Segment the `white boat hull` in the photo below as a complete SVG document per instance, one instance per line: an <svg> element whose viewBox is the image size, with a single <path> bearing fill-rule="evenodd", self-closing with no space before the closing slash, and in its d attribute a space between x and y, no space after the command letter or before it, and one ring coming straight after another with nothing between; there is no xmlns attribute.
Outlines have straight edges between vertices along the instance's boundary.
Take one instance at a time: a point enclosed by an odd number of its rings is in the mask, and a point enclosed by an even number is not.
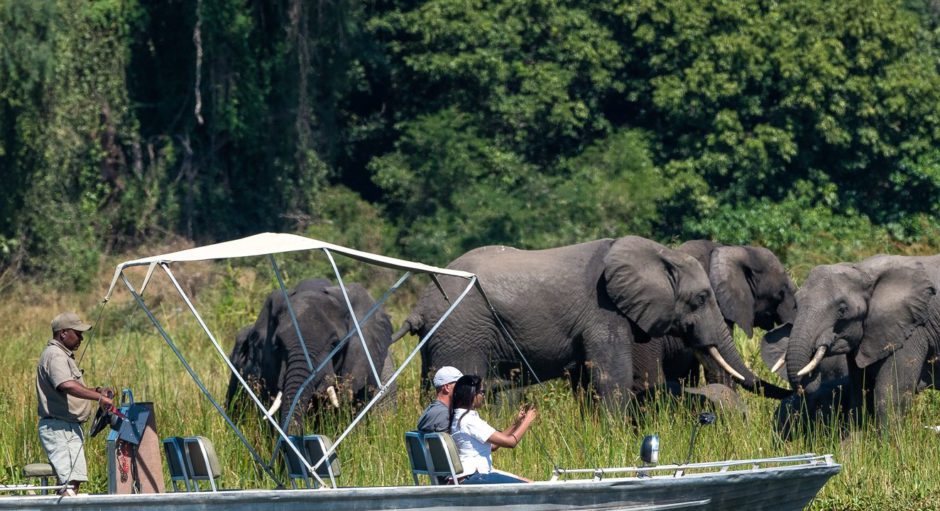
<svg viewBox="0 0 940 511"><path fill-rule="evenodd" d="M528 484L346 488L313 490L238 490L213 492L136 495L92 495L60 498L51 496L0 497L0 509L111 511L151 509L168 509L176 511L291 511L314 510L344 511L401 510L429 511L458 509L468 511L538 510L543 511L566 510L642 511L666 510L800 510L809 504L828 479L839 472L840 465L832 463L685 475L680 477L631 478L542 482Z"/></svg>

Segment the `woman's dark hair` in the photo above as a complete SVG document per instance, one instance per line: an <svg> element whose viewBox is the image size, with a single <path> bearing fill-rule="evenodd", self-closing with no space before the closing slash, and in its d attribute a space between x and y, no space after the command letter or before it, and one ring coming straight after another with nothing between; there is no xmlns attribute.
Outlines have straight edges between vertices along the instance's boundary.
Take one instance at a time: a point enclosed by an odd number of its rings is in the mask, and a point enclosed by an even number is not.
<svg viewBox="0 0 940 511"><path fill-rule="evenodd" d="M453 391L449 413L449 432L453 434L453 419L457 408L471 409L476 395L482 391L482 378L476 375L464 375L456 381ZM466 414L460 418L462 419Z"/></svg>

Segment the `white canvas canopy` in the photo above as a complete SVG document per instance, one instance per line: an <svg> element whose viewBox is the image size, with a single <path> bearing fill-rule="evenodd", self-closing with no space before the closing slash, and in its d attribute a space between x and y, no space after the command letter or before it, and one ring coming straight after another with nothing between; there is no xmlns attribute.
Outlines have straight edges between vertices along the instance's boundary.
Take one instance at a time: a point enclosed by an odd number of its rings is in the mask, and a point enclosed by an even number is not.
<svg viewBox="0 0 940 511"><path fill-rule="evenodd" d="M361 251L294 234L278 233L263 233L230 241L118 263L113 279L104 298L106 302L110 297L124 268L146 265L150 268L141 290L145 287L156 265L173 263L238 258L323 249L342 254L355 259L384 267L426 274L446 275L468 279L475 277L472 273L447 269Z"/></svg>

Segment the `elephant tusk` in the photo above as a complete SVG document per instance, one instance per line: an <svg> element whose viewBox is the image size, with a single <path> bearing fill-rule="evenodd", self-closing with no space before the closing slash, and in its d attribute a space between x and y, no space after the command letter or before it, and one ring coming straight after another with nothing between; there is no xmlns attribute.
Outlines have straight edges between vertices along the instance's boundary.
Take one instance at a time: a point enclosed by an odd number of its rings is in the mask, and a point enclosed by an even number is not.
<svg viewBox="0 0 940 511"><path fill-rule="evenodd" d="M331 403L336 409L340 406L335 387L331 385L327 389L327 393L329 397Z"/></svg>
<svg viewBox="0 0 940 511"><path fill-rule="evenodd" d="M780 356L780 357L770 369L772 373L776 373L784 364L785 362L785 354Z"/></svg>
<svg viewBox="0 0 940 511"><path fill-rule="evenodd" d="M817 348L816 352L812 360L803 368L797 373L797 376L803 376L809 373L814 370L825 355L828 347L824 345Z"/></svg>
<svg viewBox="0 0 940 511"><path fill-rule="evenodd" d="M269 416L273 415L279 408L281 405L282 393L283 392L279 391L275 398L273 403L266 413Z"/></svg>
<svg viewBox="0 0 940 511"><path fill-rule="evenodd" d="M744 376L739 373L730 366L721 355L718 350L714 345L709 348L709 353L722 368L732 376L737 379L741 381L745 380Z"/></svg>

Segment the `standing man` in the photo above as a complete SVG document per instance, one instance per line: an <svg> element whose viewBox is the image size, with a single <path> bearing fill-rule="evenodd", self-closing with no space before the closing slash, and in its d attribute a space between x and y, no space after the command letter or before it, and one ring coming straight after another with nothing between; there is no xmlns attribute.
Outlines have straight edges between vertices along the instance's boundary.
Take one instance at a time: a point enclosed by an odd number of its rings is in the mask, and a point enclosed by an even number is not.
<svg viewBox="0 0 940 511"><path fill-rule="evenodd" d="M57 475L59 484L70 484L75 489L62 490L59 494L70 495L77 493L80 483L88 480L86 463L83 449L84 437L82 425L91 415L93 408L91 401L97 401L101 407L110 408L113 402L105 393L107 389L86 387L83 378L83 372L78 367L74 358L74 352L80 345L83 339L83 333L91 328L90 324L84 322L74 312L63 312L51 320L52 336L40 357L37 369L36 387L37 391L40 441Z"/></svg>
<svg viewBox="0 0 940 511"><path fill-rule="evenodd" d="M436 398L424 411L417 424L417 430L422 433L441 432L448 432L450 427L449 412L454 385L463 375L459 370L451 366L444 366L437 371L432 381L436 391Z"/></svg>

